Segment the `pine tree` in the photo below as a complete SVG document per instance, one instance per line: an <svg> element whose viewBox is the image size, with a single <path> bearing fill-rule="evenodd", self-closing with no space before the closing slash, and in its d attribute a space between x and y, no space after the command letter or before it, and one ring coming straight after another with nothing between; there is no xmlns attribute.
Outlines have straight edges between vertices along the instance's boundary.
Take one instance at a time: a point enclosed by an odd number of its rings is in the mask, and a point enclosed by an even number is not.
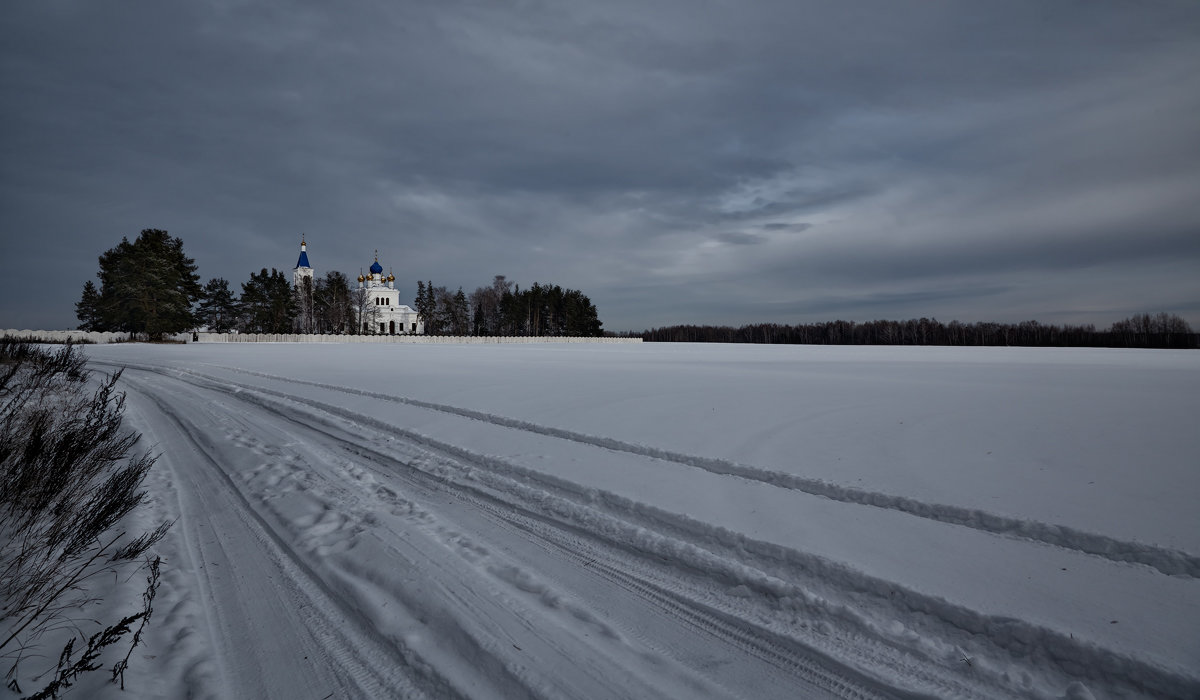
<svg viewBox="0 0 1200 700"><path fill-rule="evenodd" d="M145 229L132 244L124 237L121 243L100 256L98 276L101 282L99 290L86 285L77 309L81 321L90 325L93 330L120 331L136 334L144 334L154 341L166 335L181 332L195 325L192 305L202 294L194 261L184 254L182 239L170 237L165 230Z"/></svg>
<svg viewBox="0 0 1200 700"><path fill-rule="evenodd" d="M578 290L567 289L563 297L563 315L564 335L572 336L595 337L603 335L602 325L598 317L597 310L588 297Z"/></svg>
<svg viewBox="0 0 1200 700"><path fill-rule="evenodd" d="M446 314L447 310L441 298L445 293L445 287L434 288L431 280L424 285L425 300L423 305L424 309L423 314L425 334L430 335L438 335L442 333L447 323Z"/></svg>
<svg viewBox="0 0 1200 700"><path fill-rule="evenodd" d="M423 281L418 280L417 293L414 302L418 316L425 328L426 333L429 333L429 310L427 305L426 288Z"/></svg>
<svg viewBox="0 0 1200 700"><path fill-rule="evenodd" d="M461 287L459 287L452 300L451 310L452 326L451 331L453 335L460 336L468 335L469 310L466 297Z"/></svg>
<svg viewBox="0 0 1200 700"><path fill-rule="evenodd" d="M273 267L269 273L264 267L259 274L252 273L249 281L242 284L239 327L245 332L264 333L290 333L296 312L295 300L291 285L284 274Z"/></svg>
<svg viewBox="0 0 1200 700"><path fill-rule="evenodd" d="M438 335L452 333L455 327L454 304L454 298L443 285L435 288L430 285L426 288L430 296L431 316L433 327L432 334Z"/></svg>
<svg viewBox="0 0 1200 700"><path fill-rule="evenodd" d="M100 311L100 294L92 281L88 279L85 283L81 299L76 305L76 315L80 321L79 330L90 331L101 331L106 329Z"/></svg>
<svg viewBox="0 0 1200 700"><path fill-rule="evenodd" d="M211 278L204 287L197 314L198 322L208 327L210 331L218 333L228 332L234 325L237 319L238 303L229 287L228 281L222 278Z"/></svg>
<svg viewBox="0 0 1200 700"><path fill-rule="evenodd" d="M470 334L476 336L487 335L488 333L485 325L484 314L482 299L479 295L478 292L472 295L472 300L473 314Z"/></svg>

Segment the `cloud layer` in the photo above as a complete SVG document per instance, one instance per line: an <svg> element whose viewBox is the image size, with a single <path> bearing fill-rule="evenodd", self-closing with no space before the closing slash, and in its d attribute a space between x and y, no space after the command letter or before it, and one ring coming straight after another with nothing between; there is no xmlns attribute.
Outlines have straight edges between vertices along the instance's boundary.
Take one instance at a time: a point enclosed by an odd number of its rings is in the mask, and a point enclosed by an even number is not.
<svg viewBox="0 0 1200 700"><path fill-rule="evenodd" d="M241 282L260 267L291 268L304 231L314 266L357 274L377 250L404 285L424 279L469 290L502 273L523 284L545 280L581 289L596 302L607 328L618 330L681 323L789 322L933 316L943 319L1108 323L1136 312L1170 310L1200 327L1200 34L1200 7L1189 0L1137 8L1124 3L759 2L741 3L405 2L334 8L324 3L257 4L216 0L178 5L105 6L83 2L20 3L0 16L0 145L0 213L8 271L0 279L0 326L74 326L73 306L100 253L143 228L164 228L181 237L205 276Z"/></svg>

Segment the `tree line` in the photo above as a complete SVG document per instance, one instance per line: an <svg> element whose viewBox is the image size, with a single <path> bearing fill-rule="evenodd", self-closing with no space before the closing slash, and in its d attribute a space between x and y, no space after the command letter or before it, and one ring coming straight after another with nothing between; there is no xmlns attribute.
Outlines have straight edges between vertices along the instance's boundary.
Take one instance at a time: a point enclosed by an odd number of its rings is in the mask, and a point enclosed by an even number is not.
<svg viewBox="0 0 1200 700"><path fill-rule="evenodd" d="M478 288L467 296L460 287L453 295L444 287L419 281L415 303L419 317L424 321L426 334L473 336L557 336L593 337L604 335L597 310L588 297L578 290L537 283L523 290L498 274L490 286Z"/></svg>
<svg viewBox="0 0 1200 700"><path fill-rule="evenodd" d="M1028 321L1017 323L945 323L926 318L899 321L879 320L860 323L839 320L830 322L794 325L764 323L740 326L678 325L647 330L639 335L647 342L705 342L779 344L997 346L1147 348L1200 348L1200 334L1194 333L1188 323L1178 316L1163 312L1156 314L1140 314L1115 323L1109 329L1099 330L1093 325L1057 325Z"/></svg>
<svg viewBox="0 0 1200 700"><path fill-rule="evenodd" d="M352 286L350 278L336 270L315 279L303 278L295 287L285 273L271 267L252 274L236 293L225 278L212 278L201 286L194 261L183 253L183 242L158 229L145 229L132 243L126 238L99 257L99 287L87 280L76 310L80 330L125 332L158 340L168 335L203 327L214 332L360 334L359 320L371 317L374 310L368 290ZM465 295L461 287L453 295L444 287L418 280L415 307L428 335L602 336L602 326L595 306L581 291L536 283L524 290L498 275L491 285Z"/></svg>

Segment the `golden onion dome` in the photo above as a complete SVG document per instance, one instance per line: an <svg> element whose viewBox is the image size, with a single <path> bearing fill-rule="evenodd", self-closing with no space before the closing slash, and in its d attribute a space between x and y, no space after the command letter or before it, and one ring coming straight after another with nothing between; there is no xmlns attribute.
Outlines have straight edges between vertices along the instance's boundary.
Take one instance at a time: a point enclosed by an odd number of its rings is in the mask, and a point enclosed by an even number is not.
<svg viewBox="0 0 1200 700"><path fill-rule="evenodd" d="M390 282L394 282L396 278L395 279L394 274L389 274L388 278L387 276L387 281Z"/></svg>
<svg viewBox="0 0 1200 700"><path fill-rule="evenodd" d="M357 278L357 280L360 284L361 283L365 281L365 277L364 276L360 274Z"/></svg>

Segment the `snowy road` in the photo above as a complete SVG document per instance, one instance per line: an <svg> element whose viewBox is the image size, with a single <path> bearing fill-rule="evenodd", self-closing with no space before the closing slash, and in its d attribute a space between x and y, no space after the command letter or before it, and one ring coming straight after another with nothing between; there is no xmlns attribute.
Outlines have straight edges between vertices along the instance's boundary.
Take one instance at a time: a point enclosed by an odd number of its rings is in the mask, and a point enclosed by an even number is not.
<svg viewBox="0 0 1200 700"><path fill-rule="evenodd" d="M885 493L633 439L619 428L575 431L564 421L540 420L517 402L509 415L463 394L458 402L377 390L363 382L269 361L247 362L191 346L194 355L148 348L91 351L100 368L124 366L132 425L163 453L149 486L158 507L179 517L167 544L171 571L161 594L170 613L155 621L180 692L207 697L717 698L1056 697L1190 696L1198 692L1200 559L1186 547L1150 545L1110 532L931 499Z"/></svg>

